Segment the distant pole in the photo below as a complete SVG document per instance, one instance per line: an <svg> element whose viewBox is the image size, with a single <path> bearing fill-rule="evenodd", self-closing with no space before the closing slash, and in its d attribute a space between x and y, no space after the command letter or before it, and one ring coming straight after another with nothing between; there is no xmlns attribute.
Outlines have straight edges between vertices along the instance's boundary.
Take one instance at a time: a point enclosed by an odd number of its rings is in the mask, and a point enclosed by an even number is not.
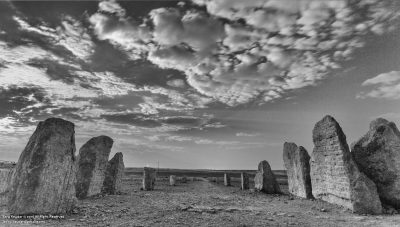
<svg viewBox="0 0 400 227"><path fill-rule="evenodd" d="M159 172L159 161L157 161L157 172Z"/></svg>

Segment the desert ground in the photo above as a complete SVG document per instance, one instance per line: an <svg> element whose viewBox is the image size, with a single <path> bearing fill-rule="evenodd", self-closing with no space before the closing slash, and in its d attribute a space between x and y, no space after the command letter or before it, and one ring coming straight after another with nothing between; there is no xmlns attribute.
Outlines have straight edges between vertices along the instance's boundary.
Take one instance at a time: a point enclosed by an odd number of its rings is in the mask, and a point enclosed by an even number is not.
<svg viewBox="0 0 400 227"><path fill-rule="evenodd" d="M400 226L400 215L376 215L372 216L357 215L346 209L318 200L313 201L291 197L287 193L287 179L284 171L274 171L284 195L270 195L253 191L240 191L240 184L239 171L230 171L232 178L232 186L226 187L223 183L223 171L187 170L159 169L155 191L141 191L141 168L126 168L123 189L119 195L96 196L79 201L77 207L72 214L56 217L37 217L33 219L22 219L18 218L10 219L5 206L1 207L1 226L152 226L286 226ZM173 174L178 176L178 182L177 186L170 186L168 177ZM183 176L189 177L187 183L180 183L179 179ZM252 178L255 171L247 171Z"/></svg>

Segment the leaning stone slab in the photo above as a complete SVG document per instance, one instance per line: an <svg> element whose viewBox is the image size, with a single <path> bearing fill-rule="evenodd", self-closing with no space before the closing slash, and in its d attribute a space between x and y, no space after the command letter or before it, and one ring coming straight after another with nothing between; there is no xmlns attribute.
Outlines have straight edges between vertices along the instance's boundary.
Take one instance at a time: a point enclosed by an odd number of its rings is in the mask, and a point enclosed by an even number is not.
<svg viewBox="0 0 400 227"><path fill-rule="evenodd" d="M170 179L168 180L170 180L170 184L171 186L175 186L176 184L176 176L174 175L170 175Z"/></svg>
<svg viewBox="0 0 400 227"><path fill-rule="evenodd" d="M89 196L100 194L102 189L109 156L113 144L113 140L107 136L99 136L91 139L84 144L79 150L78 163L76 190L76 195L78 199L83 199Z"/></svg>
<svg viewBox="0 0 400 227"><path fill-rule="evenodd" d="M75 191L74 187L75 181L75 159L74 155L75 149L74 124L59 118L50 118L40 122L25 148L22 152L17 163L10 188L8 203L9 213L16 215L41 214L57 214L66 213L72 210L76 202Z"/></svg>
<svg viewBox="0 0 400 227"><path fill-rule="evenodd" d="M241 190L248 190L249 188L249 175L247 173L243 172L241 174Z"/></svg>
<svg viewBox="0 0 400 227"><path fill-rule="evenodd" d="M224 185L227 186L231 186L231 178L229 174L227 173L225 173L224 176Z"/></svg>
<svg viewBox="0 0 400 227"><path fill-rule="evenodd" d="M273 172L272 171L270 166L268 162L264 160L260 162L258 166L258 170L254 179L255 183L255 189L269 194L277 194L281 193L281 191L279 185Z"/></svg>
<svg viewBox="0 0 400 227"><path fill-rule="evenodd" d="M147 191L154 190L154 188L156 177L156 172L154 168L144 167L143 176L142 189Z"/></svg>
<svg viewBox="0 0 400 227"><path fill-rule="evenodd" d="M332 116L326 116L316 124L313 130L313 141L315 146L311 158L311 177L313 194L315 198L321 199L330 203L341 205L351 210L356 213L363 214L378 214L382 212L382 208L375 184L364 174L360 172L350 153L345 135L340 126Z"/></svg>
<svg viewBox="0 0 400 227"><path fill-rule="evenodd" d="M283 158L285 167L287 170L288 179L289 193L296 196L304 198L313 198L312 194L310 172L310 166L309 162L310 158L305 148L301 146L299 147L294 143L289 143L285 142L283 149Z"/></svg>
<svg viewBox="0 0 400 227"><path fill-rule="evenodd" d="M384 119L379 118L371 122L369 131L365 135L352 145L352 155L360 170L376 184L378 192L382 202L398 209L400 209L400 133L395 124Z"/></svg>
<svg viewBox="0 0 400 227"><path fill-rule="evenodd" d="M103 184L102 193L107 194L117 194L117 193L122 191L122 179L124 175L124 170L125 168L123 160L123 155L120 151L114 155L114 156L108 163L107 165L105 177Z"/></svg>

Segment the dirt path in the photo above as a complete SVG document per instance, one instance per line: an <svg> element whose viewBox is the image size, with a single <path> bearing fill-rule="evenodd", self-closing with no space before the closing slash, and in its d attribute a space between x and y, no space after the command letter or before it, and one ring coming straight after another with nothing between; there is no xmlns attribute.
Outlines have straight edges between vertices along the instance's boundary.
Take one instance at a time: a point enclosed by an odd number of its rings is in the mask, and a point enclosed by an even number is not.
<svg viewBox="0 0 400 227"><path fill-rule="evenodd" d="M345 209L320 201L313 201L297 199L292 199L286 195L269 195L247 191L241 191L236 183L233 187L226 187L222 185L205 181L195 181L173 187L168 185L166 181L157 182L156 190L148 192L139 190L140 180L130 180L125 182L124 191L127 194L90 198L79 202L77 213L66 217L62 220L46 220L34 226L173 226L375 226L400 226L400 215L390 216L386 215L374 216L365 216L355 215ZM17 225L13 224L2 224L6 226L30 226L34 224ZM2 215L7 214L4 207L2 207Z"/></svg>

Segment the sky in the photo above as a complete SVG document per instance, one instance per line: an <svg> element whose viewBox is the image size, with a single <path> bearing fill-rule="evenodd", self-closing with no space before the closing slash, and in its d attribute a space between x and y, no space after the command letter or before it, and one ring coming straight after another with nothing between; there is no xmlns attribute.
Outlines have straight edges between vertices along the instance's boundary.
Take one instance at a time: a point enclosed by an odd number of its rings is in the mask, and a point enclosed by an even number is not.
<svg viewBox="0 0 400 227"><path fill-rule="evenodd" d="M400 125L400 31L399 22L400 2L392 0L208 0L177 1L0 1L0 160L16 161L39 122L51 117L58 117L75 123L76 151L93 136L108 135L115 141L110 156L123 151L125 167L158 166L172 168L211 169L255 169L260 161L267 160L274 169L283 169L282 151L284 142L293 142L306 148L311 155L313 149L312 130L316 122L328 114L337 120L346 134L349 145L367 132L370 121L380 116Z"/></svg>

